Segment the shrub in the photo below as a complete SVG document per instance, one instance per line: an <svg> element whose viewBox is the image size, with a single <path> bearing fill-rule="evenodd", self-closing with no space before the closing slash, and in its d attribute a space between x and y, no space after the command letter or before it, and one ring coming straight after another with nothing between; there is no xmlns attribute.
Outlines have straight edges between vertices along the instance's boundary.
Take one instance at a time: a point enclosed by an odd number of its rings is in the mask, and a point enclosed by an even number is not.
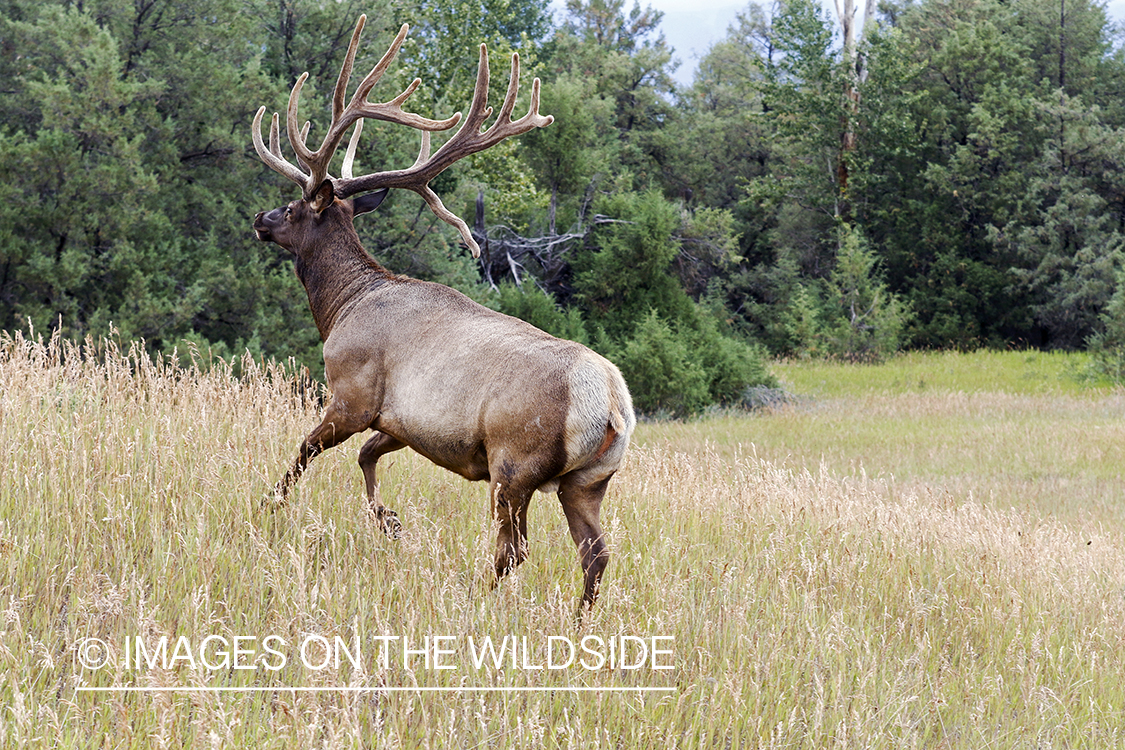
<svg viewBox="0 0 1125 750"><path fill-rule="evenodd" d="M813 356L823 355L832 356L855 362L877 362L899 350L905 338L905 332L914 315L909 303L890 291L883 277L876 254L868 246L859 229L842 225L836 265L828 279L800 287L789 307L787 327L800 353Z"/></svg>
<svg viewBox="0 0 1125 750"><path fill-rule="evenodd" d="M615 358L630 388L636 410L658 416L677 416L697 412L709 403L709 376L697 358L692 357L687 341L653 310L649 312Z"/></svg>
<svg viewBox="0 0 1125 750"><path fill-rule="evenodd" d="M1088 339L1088 347L1092 355L1091 367L1096 375L1107 378L1115 383L1125 382L1125 267L1116 273L1116 286L1113 294L1100 317L1103 328Z"/></svg>

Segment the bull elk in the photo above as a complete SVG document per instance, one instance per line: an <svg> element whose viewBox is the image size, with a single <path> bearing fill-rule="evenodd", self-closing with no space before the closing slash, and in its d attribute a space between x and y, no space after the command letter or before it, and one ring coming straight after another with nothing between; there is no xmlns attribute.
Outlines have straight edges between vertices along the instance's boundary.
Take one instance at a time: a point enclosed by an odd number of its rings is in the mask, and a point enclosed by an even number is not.
<svg viewBox="0 0 1125 750"><path fill-rule="evenodd" d="M278 114L273 115L268 149L261 136L262 106L253 120L253 145L265 164L302 187L302 199L256 216L253 226L259 240L276 242L295 256L295 269L308 294L311 311L320 334L331 397L322 420L300 445L297 458L274 490L282 502L313 457L362 431L375 431L358 452L369 506L384 533L397 537L402 525L381 499L375 466L382 455L408 446L434 463L473 481L489 481L492 512L498 524L494 583L527 557L527 510L534 491L557 492L584 572L583 605L594 604L608 555L598 514L609 481L622 462L635 421L628 387L614 364L578 343L558 339L524 322L483 307L449 287L390 274L364 250L353 225L353 218L376 208L391 187L418 192L437 216L456 227L475 258L480 251L465 222L447 210L428 183L453 163L508 138L551 123L553 118L539 114L539 79L533 81L528 113L512 121L519 80L519 55L513 55L508 90L495 122L486 129L489 76L487 50L482 43L473 100L461 128L431 155L430 132L448 130L462 120L460 112L445 120L431 120L401 109L421 81L416 79L394 99L374 105L367 97L397 53L408 31L406 24L345 106L346 91L365 17L360 16L334 90L331 122L317 151L307 148L308 125L298 128L298 100L307 72L292 87L286 115L288 138L299 164L288 162L281 153ZM421 152L411 168L352 176L356 146L364 118L402 124L421 131ZM329 176L329 164L347 129L355 125L338 177Z"/></svg>

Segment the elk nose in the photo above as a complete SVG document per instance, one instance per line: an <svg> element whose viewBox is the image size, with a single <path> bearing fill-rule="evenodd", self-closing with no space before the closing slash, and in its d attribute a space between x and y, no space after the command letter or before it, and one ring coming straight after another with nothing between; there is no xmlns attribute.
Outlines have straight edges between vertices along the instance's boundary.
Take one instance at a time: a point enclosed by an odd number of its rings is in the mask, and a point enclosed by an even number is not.
<svg viewBox="0 0 1125 750"><path fill-rule="evenodd" d="M269 241L271 237L268 227L264 224L263 219L265 215L265 212L259 212L255 217L253 224L253 228L256 236L260 241Z"/></svg>

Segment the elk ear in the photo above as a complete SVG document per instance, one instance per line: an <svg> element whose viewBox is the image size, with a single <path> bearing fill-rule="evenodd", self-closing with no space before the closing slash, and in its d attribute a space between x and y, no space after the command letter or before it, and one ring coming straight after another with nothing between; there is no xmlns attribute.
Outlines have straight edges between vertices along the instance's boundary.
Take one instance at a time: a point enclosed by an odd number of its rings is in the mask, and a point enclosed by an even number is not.
<svg viewBox="0 0 1125 750"><path fill-rule="evenodd" d="M352 201L353 205L353 215L358 216L374 210L383 202L389 191L386 187L377 191L359 196Z"/></svg>
<svg viewBox="0 0 1125 750"><path fill-rule="evenodd" d="M313 197L310 202L311 207L318 215L335 202L335 194L334 187L330 179L325 179L317 189Z"/></svg>

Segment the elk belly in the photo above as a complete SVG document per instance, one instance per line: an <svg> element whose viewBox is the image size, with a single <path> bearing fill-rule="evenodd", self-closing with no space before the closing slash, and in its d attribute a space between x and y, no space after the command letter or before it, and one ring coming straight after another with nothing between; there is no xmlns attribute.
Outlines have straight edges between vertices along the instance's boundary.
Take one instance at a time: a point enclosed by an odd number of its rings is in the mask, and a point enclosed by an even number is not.
<svg viewBox="0 0 1125 750"><path fill-rule="evenodd" d="M559 479L555 478L546 482L538 487L538 491L547 494L552 494L558 491L560 483Z"/></svg>

